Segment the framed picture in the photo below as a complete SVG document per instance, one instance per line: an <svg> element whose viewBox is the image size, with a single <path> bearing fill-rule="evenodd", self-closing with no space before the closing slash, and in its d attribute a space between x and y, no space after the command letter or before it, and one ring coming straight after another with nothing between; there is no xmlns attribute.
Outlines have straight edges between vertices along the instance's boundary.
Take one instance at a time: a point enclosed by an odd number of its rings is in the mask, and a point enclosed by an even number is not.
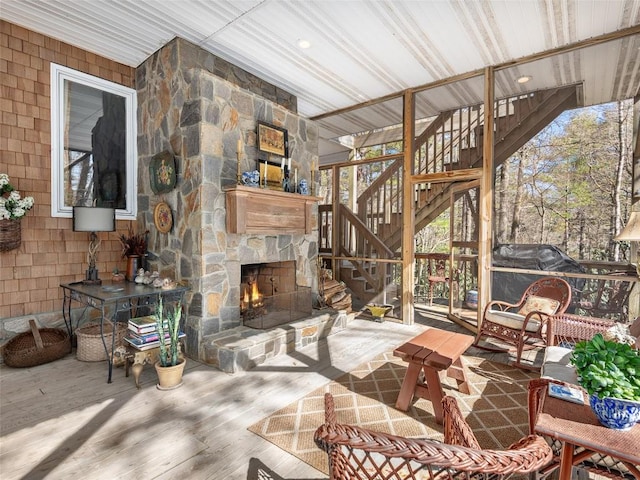
<svg viewBox="0 0 640 480"><path fill-rule="evenodd" d="M286 129L278 127L258 121L257 132L259 159L263 160L267 159L268 161L270 155L278 157L288 157L288 134Z"/></svg>
<svg viewBox="0 0 640 480"><path fill-rule="evenodd" d="M262 185L264 185L265 177L265 168L266 170L266 184L267 188L274 190L282 190L282 178L283 172L279 165L272 163L262 161L258 163L258 167L260 174L260 181Z"/></svg>

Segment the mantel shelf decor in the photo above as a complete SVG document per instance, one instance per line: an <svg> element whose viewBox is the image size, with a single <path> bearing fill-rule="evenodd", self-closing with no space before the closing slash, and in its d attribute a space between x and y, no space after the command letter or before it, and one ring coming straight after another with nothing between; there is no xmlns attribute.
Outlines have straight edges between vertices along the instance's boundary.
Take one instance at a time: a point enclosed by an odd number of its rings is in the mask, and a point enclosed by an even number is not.
<svg viewBox="0 0 640 480"><path fill-rule="evenodd" d="M233 186L226 189L226 223L228 233L243 234L266 234L295 233L308 234L312 233L312 207L321 199L317 197L242 186Z"/></svg>

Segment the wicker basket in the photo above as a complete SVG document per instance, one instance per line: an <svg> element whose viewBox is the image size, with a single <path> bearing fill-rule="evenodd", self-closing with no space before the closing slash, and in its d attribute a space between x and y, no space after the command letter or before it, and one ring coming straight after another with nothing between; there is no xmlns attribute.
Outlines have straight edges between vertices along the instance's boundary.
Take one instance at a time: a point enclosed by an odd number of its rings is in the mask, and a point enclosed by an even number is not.
<svg viewBox="0 0 640 480"><path fill-rule="evenodd" d="M52 328L37 328L34 320L29 321L31 331L19 334L7 342L4 348L3 357L6 365L12 367L30 367L50 362L63 357L70 352L71 348L68 335L64 330Z"/></svg>
<svg viewBox="0 0 640 480"><path fill-rule="evenodd" d="M2 219L0 222L0 251L7 251L18 248L21 242L21 223L19 219L14 220L10 219Z"/></svg>
<svg viewBox="0 0 640 480"><path fill-rule="evenodd" d="M77 349L76 356L78 360L89 362L102 361L108 359L104 346L100 332L100 323L90 323L84 325L76 330L77 342ZM106 345L110 349L112 342L112 337L113 327L111 323L105 321L103 327L104 334ZM116 346L120 344L125 333L124 327L118 326L118 335L116 339Z"/></svg>

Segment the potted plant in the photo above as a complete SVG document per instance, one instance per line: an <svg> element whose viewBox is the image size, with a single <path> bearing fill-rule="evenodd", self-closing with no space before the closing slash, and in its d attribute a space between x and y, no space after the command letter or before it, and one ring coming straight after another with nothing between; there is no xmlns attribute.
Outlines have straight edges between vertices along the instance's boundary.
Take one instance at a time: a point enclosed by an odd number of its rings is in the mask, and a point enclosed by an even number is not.
<svg viewBox="0 0 640 480"><path fill-rule="evenodd" d="M0 251L6 251L18 248L21 242L21 218L34 206L34 200L32 196L21 197L20 193L16 190L10 182L9 176L5 173L0 173Z"/></svg>
<svg viewBox="0 0 640 480"><path fill-rule="evenodd" d="M180 351L180 324L182 311L182 307L181 303L177 303L174 308L165 311L161 297L156 310L155 316L159 342L159 349L158 360L155 365L159 380L157 387L162 390L177 388L182 384L182 376L186 364L186 360Z"/></svg>
<svg viewBox="0 0 640 480"><path fill-rule="evenodd" d="M127 258L127 266L125 276L128 281L134 281L137 272L140 267L140 259L146 255L147 247L147 238L148 230L143 233L134 233L132 226L130 224L127 234L121 234L119 238L122 248L122 258Z"/></svg>
<svg viewBox="0 0 640 480"><path fill-rule="evenodd" d="M640 420L640 351L635 349L629 344L605 340L602 334L596 334L592 339L579 342L575 345L570 362L575 366L580 384L589 394L591 408L602 424L610 428L625 430L629 429Z"/></svg>

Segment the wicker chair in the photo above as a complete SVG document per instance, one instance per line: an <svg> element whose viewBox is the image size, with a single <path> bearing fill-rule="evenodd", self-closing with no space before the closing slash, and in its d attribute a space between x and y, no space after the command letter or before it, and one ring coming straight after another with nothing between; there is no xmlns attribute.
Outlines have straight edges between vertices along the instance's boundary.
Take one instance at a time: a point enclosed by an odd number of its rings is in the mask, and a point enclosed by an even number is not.
<svg viewBox="0 0 640 480"><path fill-rule="evenodd" d="M492 301L485 307L482 320L473 346L489 350L505 351L505 349L479 343L482 337L494 337L504 342L515 346L516 354L515 366L530 368L521 363L521 355L526 345L537 345L542 346L547 344L547 322L550 315L564 313L571 303L571 287L566 281L557 277L545 277L534 282L525 291L517 304L512 304L502 301Z"/></svg>
<svg viewBox="0 0 640 480"><path fill-rule="evenodd" d="M443 400L445 437L445 443L427 439L413 439L376 432L355 426L337 423L332 396L328 392L325 396L325 423L318 428L315 434L315 443L328 454L330 479L353 479L400 480L470 478L507 478L512 475L538 471L552 460L551 449L540 436L532 435L524 438L505 450L482 450L468 425L463 418L453 397L445 396Z"/></svg>

